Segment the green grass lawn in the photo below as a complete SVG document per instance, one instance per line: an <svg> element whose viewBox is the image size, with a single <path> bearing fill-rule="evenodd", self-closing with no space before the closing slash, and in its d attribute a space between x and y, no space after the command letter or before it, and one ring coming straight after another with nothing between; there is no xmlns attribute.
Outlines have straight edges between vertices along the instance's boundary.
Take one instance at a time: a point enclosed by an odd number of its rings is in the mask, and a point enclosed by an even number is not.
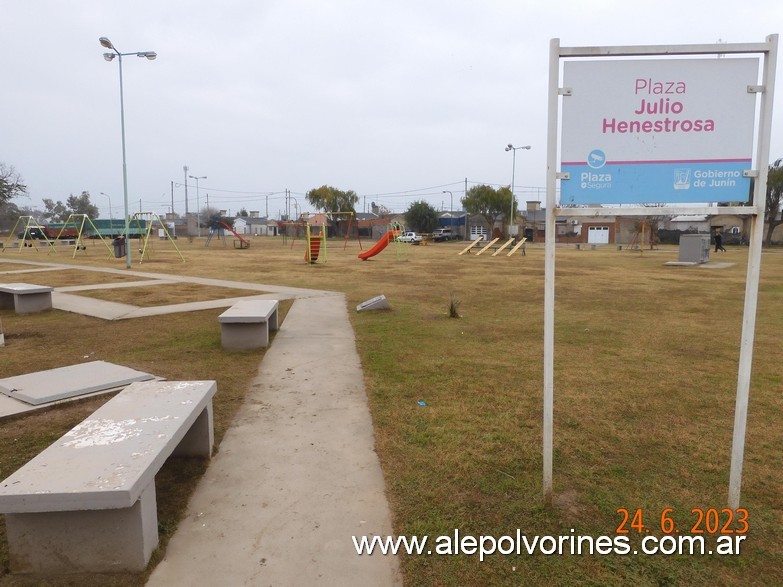
<svg viewBox="0 0 783 587"><path fill-rule="evenodd" d="M383 293L393 308L388 312L351 313L397 535L486 535L582 535L615 537L623 516L616 510L641 511L652 536L661 536L660 517L669 507L676 526L686 535L697 520L691 510L726 507L747 249L729 247L725 268L665 267L663 262L677 259L676 247L648 252L557 249L555 360L554 506L545 508L542 491L543 248L529 245L526 256L458 256L459 242L406 248L399 255L393 246L367 262L356 259L357 244L330 243L327 263L310 266L302 261L304 244L256 238L247 251L180 242L187 263L161 255L136 270L345 291L350 307ZM783 380L779 366L780 334L783 330L783 254L774 250L763 255L741 506L749 511L749 531L738 556L618 555L493 555L480 562L478 555L399 557L407 585L696 585L777 584L782 574L783 526L780 489L783 485ZM117 342L114 350L99 357L171 377L202 378L214 372L225 378L216 332L170 328L157 317L157 326L179 334L153 343L160 346L129 354L132 336L150 337L150 326L141 320L107 323L55 312L29 318L31 339L37 329L74 328L81 332L103 330ZM0 374L38 364L17 351L8 333ZM82 355L81 338L57 345L48 362L69 364ZM44 260L116 268L121 262L93 255ZM19 465L51 441L48 435L29 441ZM232 397L219 419L227 427L242 397ZM241 355L232 371L255 370L258 361ZM7 333L20 322L5 310L0 315ZM448 318L452 295L459 300L460 319ZM163 348L179 349L172 361L161 360ZM40 259L32 254L16 253L9 260ZM632 529L628 540L637 547L642 537ZM124 584L139 584L144 578L129 576ZM84 416L79 413L65 419L75 424ZM33 416L29 428L41 429ZM165 524L176 524L176 511ZM2 585L18 580L5 576ZM232 385L248 384L240 377Z"/></svg>

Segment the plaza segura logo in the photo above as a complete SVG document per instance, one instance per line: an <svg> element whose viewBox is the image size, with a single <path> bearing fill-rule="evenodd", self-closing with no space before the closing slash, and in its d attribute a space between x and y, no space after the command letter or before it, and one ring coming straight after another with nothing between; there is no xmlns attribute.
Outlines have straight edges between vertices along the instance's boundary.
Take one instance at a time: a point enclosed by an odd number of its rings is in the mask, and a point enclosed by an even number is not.
<svg viewBox="0 0 783 587"><path fill-rule="evenodd" d="M585 171L580 174L580 188L592 190L601 189L606 189L611 188L612 177L610 173L603 173L596 171ZM601 149L594 149L588 154L587 161L587 165L594 170L599 170L603 168L606 163L606 155Z"/></svg>

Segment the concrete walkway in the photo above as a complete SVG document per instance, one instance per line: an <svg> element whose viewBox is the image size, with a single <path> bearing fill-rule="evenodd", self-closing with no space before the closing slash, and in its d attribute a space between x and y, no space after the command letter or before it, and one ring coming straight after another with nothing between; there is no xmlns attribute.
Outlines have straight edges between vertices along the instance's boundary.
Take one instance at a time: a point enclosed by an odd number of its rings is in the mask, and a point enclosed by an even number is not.
<svg viewBox="0 0 783 587"><path fill-rule="evenodd" d="M228 431L191 501L187 516L168 545L166 556L151 576L148 585L304 585L401 585L396 557L358 556L353 548L352 535L392 534L382 474L373 446L373 431L355 342L342 294L296 300L264 358L257 376L234 425Z"/></svg>
<svg viewBox="0 0 783 587"><path fill-rule="evenodd" d="M344 296L338 293L132 271L135 276L158 280L190 282L253 290L248 295L296 300L264 357L250 391L193 496L184 519L167 547L166 556L149 578L149 586L191 585L350 586L394 586L402 584L396 556L357 556L351 536L391 535L392 530L383 477L374 447L374 437L361 368ZM108 320L131 318L159 311L71 296L63 289L54 296L56 308L95 315ZM57 266L51 263L27 263L41 270L75 268L129 275L127 270L98 269L85 266ZM214 302L203 302L165 307L170 311L186 311L213 307Z"/></svg>

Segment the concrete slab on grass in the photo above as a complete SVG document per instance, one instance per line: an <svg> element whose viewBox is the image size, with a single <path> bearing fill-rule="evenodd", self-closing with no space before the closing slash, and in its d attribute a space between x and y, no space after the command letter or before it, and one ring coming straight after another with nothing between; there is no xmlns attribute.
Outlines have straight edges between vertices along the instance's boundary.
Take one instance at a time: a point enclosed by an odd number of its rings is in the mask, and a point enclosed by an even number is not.
<svg viewBox="0 0 783 587"><path fill-rule="evenodd" d="M17 376L0 379L0 393L34 406L58 401L127 385L135 381L142 381L154 379L153 375L122 366L103 361L90 362Z"/></svg>

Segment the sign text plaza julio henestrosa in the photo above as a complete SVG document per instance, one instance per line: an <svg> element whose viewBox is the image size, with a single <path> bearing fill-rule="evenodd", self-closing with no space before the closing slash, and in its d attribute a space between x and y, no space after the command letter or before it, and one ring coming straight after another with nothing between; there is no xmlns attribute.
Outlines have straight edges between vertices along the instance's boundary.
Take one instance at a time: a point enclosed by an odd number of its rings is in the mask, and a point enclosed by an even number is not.
<svg viewBox="0 0 783 587"><path fill-rule="evenodd" d="M562 182L561 204L621 204L626 203L743 201L748 198L749 181L744 172L751 170L756 99L747 89L757 83L759 60L754 58L714 59L668 59L613 61L571 61L564 63L564 83L572 92L563 99L562 169L571 178Z"/></svg>

